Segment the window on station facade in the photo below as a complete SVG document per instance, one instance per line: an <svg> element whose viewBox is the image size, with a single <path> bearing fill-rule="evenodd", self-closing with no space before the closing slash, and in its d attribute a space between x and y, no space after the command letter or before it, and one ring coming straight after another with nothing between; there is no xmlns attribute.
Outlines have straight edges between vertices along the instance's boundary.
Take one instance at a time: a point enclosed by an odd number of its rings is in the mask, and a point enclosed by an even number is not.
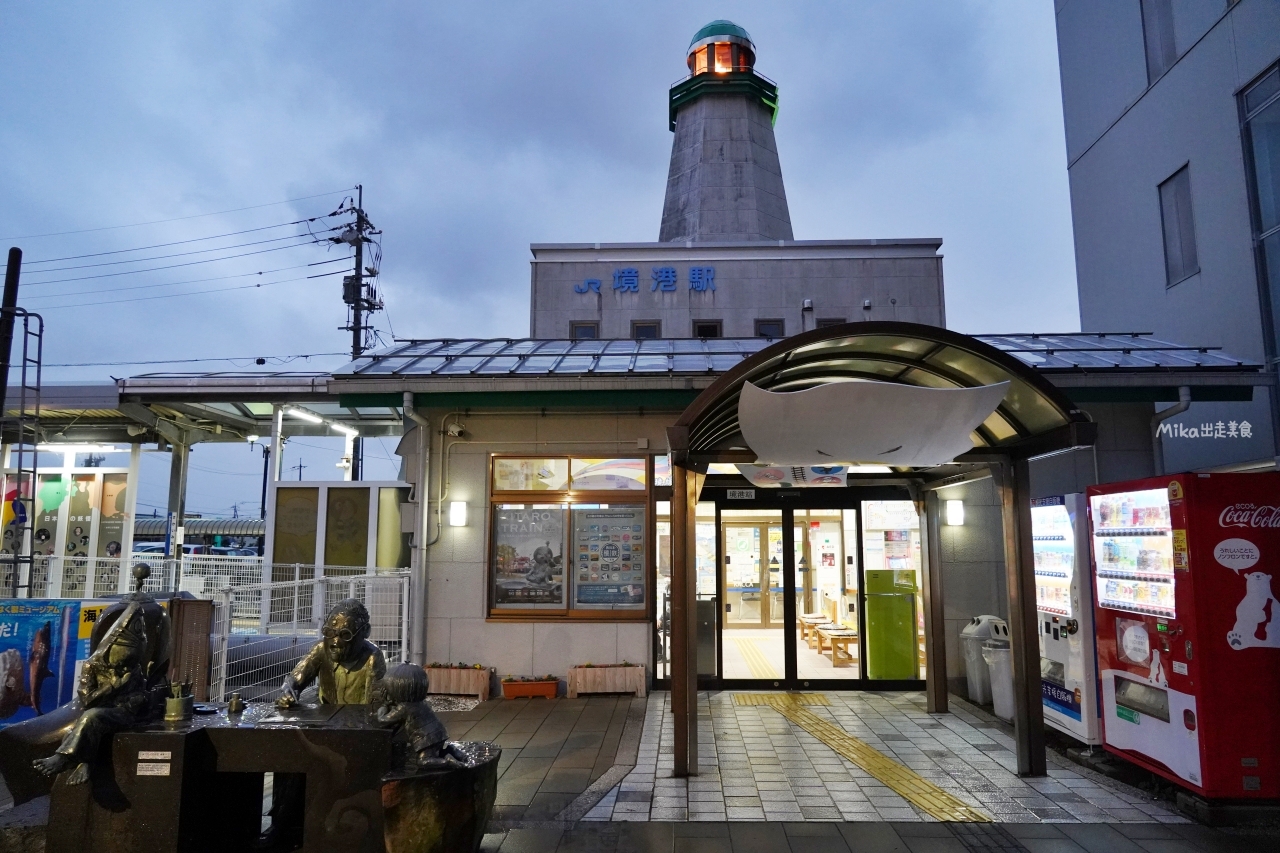
<svg viewBox="0 0 1280 853"><path fill-rule="evenodd" d="M755 336L774 339L779 339L784 337L784 321L780 319L757 319L755 322Z"/></svg>
<svg viewBox="0 0 1280 853"><path fill-rule="evenodd" d="M816 321L816 328L824 328L842 325L846 322L845 318L821 318Z"/></svg>
<svg viewBox="0 0 1280 853"><path fill-rule="evenodd" d="M650 602L654 560L649 458L523 457L493 457L489 574L492 616L541 618L599 618L601 611L619 611L609 617L644 619Z"/></svg>
<svg viewBox="0 0 1280 853"><path fill-rule="evenodd" d="M1172 0L1142 0L1141 5L1145 51L1149 85L1153 83L1169 69L1177 60L1172 3Z"/></svg>
<svg viewBox="0 0 1280 853"><path fill-rule="evenodd" d="M693 323L693 337L700 339L717 339L722 337L722 329L723 325L721 320L695 320Z"/></svg>
<svg viewBox="0 0 1280 853"><path fill-rule="evenodd" d="M599 324L595 322L574 322L570 324L570 338L574 340L594 340L599 338Z"/></svg>
<svg viewBox="0 0 1280 853"><path fill-rule="evenodd" d="M1243 136L1253 201L1254 234L1259 275L1264 305L1268 308L1271 344L1270 359L1280 358L1280 66L1273 69L1242 94Z"/></svg>
<svg viewBox="0 0 1280 853"><path fill-rule="evenodd" d="M638 340L655 339L661 338L661 326L660 321L632 321L632 339Z"/></svg>
<svg viewBox="0 0 1280 853"><path fill-rule="evenodd" d="M1189 166L1184 166L1159 185L1159 192L1167 276L1166 281L1167 286L1172 286L1199 272L1191 194Z"/></svg>

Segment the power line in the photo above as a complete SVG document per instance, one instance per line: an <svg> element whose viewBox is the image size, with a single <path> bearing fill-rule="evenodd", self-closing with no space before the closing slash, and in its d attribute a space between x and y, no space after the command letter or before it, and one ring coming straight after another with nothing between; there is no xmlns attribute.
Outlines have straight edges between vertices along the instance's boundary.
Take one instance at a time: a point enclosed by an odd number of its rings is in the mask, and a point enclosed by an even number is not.
<svg viewBox="0 0 1280 853"><path fill-rule="evenodd" d="M125 259L70 266L27 271L31 273L47 273L116 265L142 263L158 260L168 259L228 250L301 239L307 242L317 242L312 234L297 234L288 236L226 246L195 250L145 258ZM342 225L319 232L323 234L338 230ZM125 251L140 251L138 250L121 250Z"/></svg>
<svg viewBox="0 0 1280 853"><path fill-rule="evenodd" d="M38 282L23 282L26 287L56 283L60 283L110 277L117 277L123 275L133 275L156 271L185 267L189 266L226 260L301 247L308 245L321 243L322 241L316 240L289 246L276 247L217 258L206 259L145 269L107 273Z"/></svg>
<svg viewBox="0 0 1280 853"><path fill-rule="evenodd" d="M146 301L186 296L235 291L239 290L259 288L276 284L298 282L331 275L342 274L341 270L335 272L270 282L261 282L249 285L224 288L219 288L181 293L131 298L118 300L105 300L96 302L78 303L68 305L46 306L41 308L41 312L70 308L74 308L141 301Z"/></svg>
<svg viewBox="0 0 1280 853"><path fill-rule="evenodd" d="M319 217L266 226L204 237L195 238L128 249L117 250L33 261L24 260L24 266L49 263L147 250L223 238L296 225L322 218L327 218L338 213L334 213Z"/></svg>
<svg viewBox="0 0 1280 853"><path fill-rule="evenodd" d="M105 226L94 228L40 234L0 237L0 240L17 240L69 235L144 226L240 212L330 196L348 192L353 188L339 190L263 204L249 206L240 208L173 218L121 225Z"/></svg>
<svg viewBox="0 0 1280 853"><path fill-rule="evenodd" d="M346 263L350 259L344 258L336 258L331 260L291 266L283 268L224 276L210 277L200 279L166 283L107 288L84 291L76 291L30 296L24 296L23 301L64 298L75 295L84 295L142 289L176 286L185 284L227 280L255 276L336 263Z"/></svg>

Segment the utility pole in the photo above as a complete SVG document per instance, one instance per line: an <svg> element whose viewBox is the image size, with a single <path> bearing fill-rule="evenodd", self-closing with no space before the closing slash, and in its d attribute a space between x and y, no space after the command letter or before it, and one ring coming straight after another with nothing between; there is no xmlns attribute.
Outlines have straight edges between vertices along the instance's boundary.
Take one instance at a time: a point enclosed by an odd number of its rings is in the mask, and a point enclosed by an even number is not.
<svg viewBox="0 0 1280 853"><path fill-rule="evenodd" d="M356 216L353 225L337 237L329 238L336 243L346 243L354 247L354 270L352 275L343 278L343 298L349 309L349 325L344 328L352 332L351 356L353 361L361 356L365 348L365 333L369 327L365 323L366 315L383 307L377 296L372 283L365 284L365 276L376 277L379 271L374 267L364 268L364 244L373 242L368 235L379 234L364 212L362 185L357 185L357 198L352 212ZM357 435L353 442L351 465L351 480L358 481L362 475L362 441Z"/></svg>
<svg viewBox="0 0 1280 853"><path fill-rule="evenodd" d="M303 478L302 473L306 466L302 462L300 457L299 462L294 466L290 466L289 470L298 470L298 480L301 482Z"/></svg>

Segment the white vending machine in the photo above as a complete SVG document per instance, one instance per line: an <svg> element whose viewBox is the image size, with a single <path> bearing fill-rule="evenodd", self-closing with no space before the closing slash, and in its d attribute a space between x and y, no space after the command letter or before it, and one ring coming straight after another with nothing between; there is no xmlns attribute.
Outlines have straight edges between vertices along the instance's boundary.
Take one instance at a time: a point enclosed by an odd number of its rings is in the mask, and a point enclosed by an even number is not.
<svg viewBox="0 0 1280 853"><path fill-rule="evenodd" d="M1087 745L1101 744L1096 693L1096 659L1094 642L1093 607L1086 499L1081 493L1032 500L1031 516L1041 657L1041 684L1045 723Z"/></svg>

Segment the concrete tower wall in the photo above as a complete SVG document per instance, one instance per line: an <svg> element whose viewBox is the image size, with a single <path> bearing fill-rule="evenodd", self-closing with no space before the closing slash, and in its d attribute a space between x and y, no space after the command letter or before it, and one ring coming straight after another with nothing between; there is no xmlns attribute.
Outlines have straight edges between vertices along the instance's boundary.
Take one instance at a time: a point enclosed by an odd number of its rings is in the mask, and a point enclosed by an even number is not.
<svg viewBox="0 0 1280 853"><path fill-rule="evenodd" d="M659 240L663 242L732 242L793 240L792 229L770 112L759 100L742 94L707 94L680 109L677 118Z"/></svg>

